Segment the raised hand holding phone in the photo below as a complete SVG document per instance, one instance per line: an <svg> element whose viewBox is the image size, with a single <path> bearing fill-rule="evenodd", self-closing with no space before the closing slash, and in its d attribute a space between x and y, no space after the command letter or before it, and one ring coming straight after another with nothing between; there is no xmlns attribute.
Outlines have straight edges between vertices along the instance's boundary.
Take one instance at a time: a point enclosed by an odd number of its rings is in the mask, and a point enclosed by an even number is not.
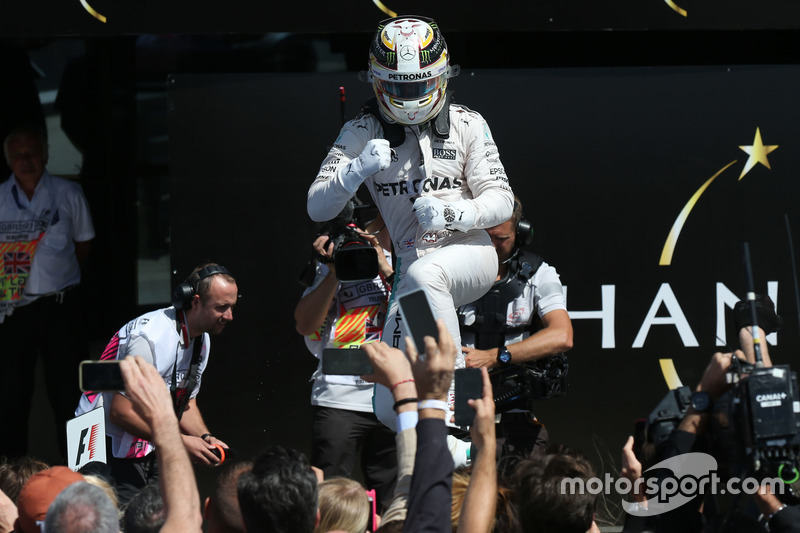
<svg viewBox="0 0 800 533"><path fill-rule="evenodd" d="M457 426L472 426L475 416L475 411L468 401L483 398L483 380L482 373L480 368L463 368L455 370L454 385L454 411L455 419L454 421Z"/></svg>
<svg viewBox="0 0 800 533"><path fill-rule="evenodd" d="M437 327L439 342L435 341L432 336L428 336L423 344L425 351L425 357L420 356L413 343L407 343L406 350L410 360L418 392L418 396L421 401L429 399L440 400L446 400L453 377L456 354L457 350L452 338L447 329L443 320L439 319L434 323Z"/></svg>
<svg viewBox="0 0 800 533"><path fill-rule="evenodd" d="M424 353L425 349L424 336L431 336L438 344L439 336L439 331L437 327L436 320L431 308L427 294L423 288L418 288L402 295L398 297L398 304L403 325L406 335L412 339L416 353Z"/></svg>
<svg viewBox="0 0 800 533"><path fill-rule="evenodd" d="M106 392L121 391L125 389L125 385L123 379L118 360L86 360L80 362L79 369L79 387L84 392Z"/></svg>
<svg viewBox="0 0 800 533"><path fill-rule="evenodd" d="M368 356L361 346L356 348L324 348L322 358L322 373L330 375L354 375L358 376L370 374L374 371Z"/></svg>

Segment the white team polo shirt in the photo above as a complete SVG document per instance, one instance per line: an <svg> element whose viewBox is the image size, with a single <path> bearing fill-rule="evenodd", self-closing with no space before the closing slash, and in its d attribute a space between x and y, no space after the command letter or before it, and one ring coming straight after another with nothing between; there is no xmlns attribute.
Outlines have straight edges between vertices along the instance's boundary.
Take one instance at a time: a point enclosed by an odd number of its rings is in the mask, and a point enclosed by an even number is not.
<svg viewBox="0 0 800 533"><path fill-rule="evenodd" d="M37 228L46 227L44 235L36 248L23 298L17 305L24 305L37 296L58 291L80 282L80 268L74 251L74 242L88 241L96 236L87 202L79 184L62 178L55 177L45 171L36 188L32 199L28 200L13 174L8 180L0 185L0 223L29 223L34 222Z"/></svg>

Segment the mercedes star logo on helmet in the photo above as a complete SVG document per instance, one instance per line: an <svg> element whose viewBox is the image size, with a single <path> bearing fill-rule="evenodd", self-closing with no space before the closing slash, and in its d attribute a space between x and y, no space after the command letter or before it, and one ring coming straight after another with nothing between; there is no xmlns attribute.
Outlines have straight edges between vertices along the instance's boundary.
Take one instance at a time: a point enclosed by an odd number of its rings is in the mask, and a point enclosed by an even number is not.
<svg viewBox="0 0 800 533"><path fill-rule="evenodd" d="M401 57L405 60L409 60L413 59L416 55L416 50L412 46L406 45L401 48L399 52Z"/></svg>

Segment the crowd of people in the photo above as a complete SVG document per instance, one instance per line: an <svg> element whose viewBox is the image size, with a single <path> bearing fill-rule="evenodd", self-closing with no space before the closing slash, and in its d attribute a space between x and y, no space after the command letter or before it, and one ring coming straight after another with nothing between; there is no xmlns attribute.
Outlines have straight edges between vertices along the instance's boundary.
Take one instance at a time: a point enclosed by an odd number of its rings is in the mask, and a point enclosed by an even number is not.
<svg viewBox="0 0 800 533"><path fill-rule="evenodd" d="M507 481L521 485L505 487L507 502L497 506L498 482L496 452L494 400L488 370L483 369L483 396L469 401L476 414L470 433L476 454L471 466L459 473L469 479L457 506L451 509L454 463L447 445L447 398L458 348L441 320L437 322L439 341L427 336L422 357L410 343L405 353L382 342L363 345L375 370L365 378L393 389L398 418L409 426L397 434L398 485L381 512L369 505L368 491L358 482L337 477L325 479L300 451L275 445L247 461L230 462L222 466L213 492L202 507L189 453L183 443L180 424L171 397L157 368L143 356L127 356L120 361L126 395L134 411L148 427L159 471L158 482L145 485L125 505L120 505L114 489L114 478L104 469L90 481L88 474L24 459L4 464L0 472L0 530L27 533L69 531L118 532L191 530L260 532L369 531L493 531L501 523L504 531L540 531L550 519L557 531L586 531L593 527L593 500L589 498L578 516L541 502L542 510L529 516L514 510L529 506L518 498L549 493L534 489L545 477L530 475ZM529 472L544 461L569 458L592 472L587 460L575 452L547 450L540 458L520 459L519 472ZM578 528L562 529L570 522L579 522Z"/></svg>
<svg viewBox="0 0 800 533"><path fill-rule="evenodd" d="M239 289L231 271L217 263L200 264L173 292L171 305L130 320L114 334L99 359L118 362L124 384L122 389L87 391L64 414L64 402L74 391L51 390L59 421L103 408L110 454L106 463L88 462L76 470L27 457L24 440L0 444L0 533L200 531L217 532L536 532L599 532L599 493L565 491L565 481L588 484L599 476L586 454L564 443L551 442L533 402L561 393L569 368L565 354L573 346L573 331L557 270L528 249L531 228L509 183L488 125L479 113L454 102L447 80L458 74L436 21L420 17L398 17L381 22L371 45L368 78L376 92L361 114L344 125L308 191L308 214L320 223L342 216L363 185L378 213L368 220L348 219L346 225L376 257L377 270L361 279L340 279L336 260L337 242L324 232L315 237L307 285L295 307L296 328L319 365L312 378L311 454L276 445L250 458L225 458L229 446L210 432L196 403L212 340L232 320ZM23 269L0 290L0 338L8 364L20 365L20 371L2 373L3 393L26 401L6 426L24 432L31 386L17 376L29 376L37 354L24 341L36 338L43 357L59 353L54 372L76 373L82 342L59 332L79 317L80 266L94 233L80 187L46 173L46 136L34 128L20 128L6 138L3 149L13 176L0 186L0 221L14 221L0 237ZM761 299L758 329L739 308L737 327L742 351L714 355L696 390L663 441L645 451L630 438L621 451L623 477L632 483L665 480L652 465L706 448L712 406L734 386L726 377L745 362L772 367L763 335L776 324L773 302ZM711 496L696 496L687 504L664 510L656 490L635 490L627 508L624 531L791 531L800 530L800 509L794 497L762 490L732 509L722 509ZM436 333L413 341L397 301L417 289L425 292L436 320ZM455 424L456 373L471 368L480 373L480 390L466 402L475 415L469 427ZM326 371L325 359L342 354L365 356L371 370L357 374ZM218 466L215 486L202 504L193 465ZM516 391L512 404L496 400L509 390Z"/></svg>
<svg viewBox="0 0 800 533"><path fill-rule="evenodd" d="M327 478L298 450L275 446L249 460L229 462L221 466L213 492L202 506L192 466L171 397L157 368L143 356L127 356L119 362L131 407L149 428L160 473L157 483L146 484L126 505L120 505L109 470L92 463L78 472L25 458L3 464L0 468L0 530L28 533L67 531L126 532L167 530L173 528L214 531L282 531L286 532L375 531L587 532L599 530L596 519L598 496L592 493L568 494L563 489L563 479L591 480L597 474L585 454L563 445L549 445L539 452L517 457L512 469L499 469L494 399L489 371L482 368L483 397L468 401L476 414L469 433L476 453L469 467L456 468L447 443L449 409L446 402L458 349L441 319L437 323L439 339L425 338L424 357L408 342L405 353L381 341L363 345L374 370L365 379L391 388L399 431L396 435L398 477L395 490L381 511L370 505L367 488L355 480L339 477ZM755 520L743 530L746 513L738 517L737 529L703 529L714 524L697 501L673 511L626 522L625 531L763 531ZM799 506L784 503L777 495L766 492L754 494L753 502L768 521L771 531L797 531ZM705 430L709 420L699 407L691 407L670 437L665 454L686 453ZM739 351L733 354L715 354L696 389L718 399L727 387L724 377L735 357L744 360L752 354ZM643 476L641 462L626 444L623 474L633 480ZM647 495L637 500L646 508Z"/></svg>

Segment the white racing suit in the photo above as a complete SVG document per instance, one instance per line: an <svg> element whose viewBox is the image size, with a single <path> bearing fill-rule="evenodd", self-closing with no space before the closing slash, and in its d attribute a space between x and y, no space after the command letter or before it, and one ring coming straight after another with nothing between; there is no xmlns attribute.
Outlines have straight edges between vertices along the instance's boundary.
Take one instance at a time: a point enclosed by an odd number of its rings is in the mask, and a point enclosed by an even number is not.
<svg viewBox="0 0 800 533"><path fill-rule="evenodd" d="M494 282L498 269L496 252L485 229L499 224L511 218L513 207L513 194L488 126L479 114L463 106L451 104L449 135L443 138L435 134L431 122L418 126L404 126L405 139L399 146L392 146L392 164L364 181L386 224L393 241L397 260L395 280L382 338L386 342L404 351L405 347L397 303L398 296L419 287L426 288L435 317L443 319L459 350L456 369L464 366L456 308L480 298ZM383 127L376 116L366 113L345 124L322 164L318 175L309 189L307 207L310 218L319 222L333 219L352 197L342 183L339 171L360 154L369 140L384 137ZM476 210L475 228L465 232L446 230L424 232L413 211L413 202L418 196L432 195L447 203L466 199L472 202ZM374 399L375 414L387 427L396 428L392 394L385 387L377 385Z"/></svg>

